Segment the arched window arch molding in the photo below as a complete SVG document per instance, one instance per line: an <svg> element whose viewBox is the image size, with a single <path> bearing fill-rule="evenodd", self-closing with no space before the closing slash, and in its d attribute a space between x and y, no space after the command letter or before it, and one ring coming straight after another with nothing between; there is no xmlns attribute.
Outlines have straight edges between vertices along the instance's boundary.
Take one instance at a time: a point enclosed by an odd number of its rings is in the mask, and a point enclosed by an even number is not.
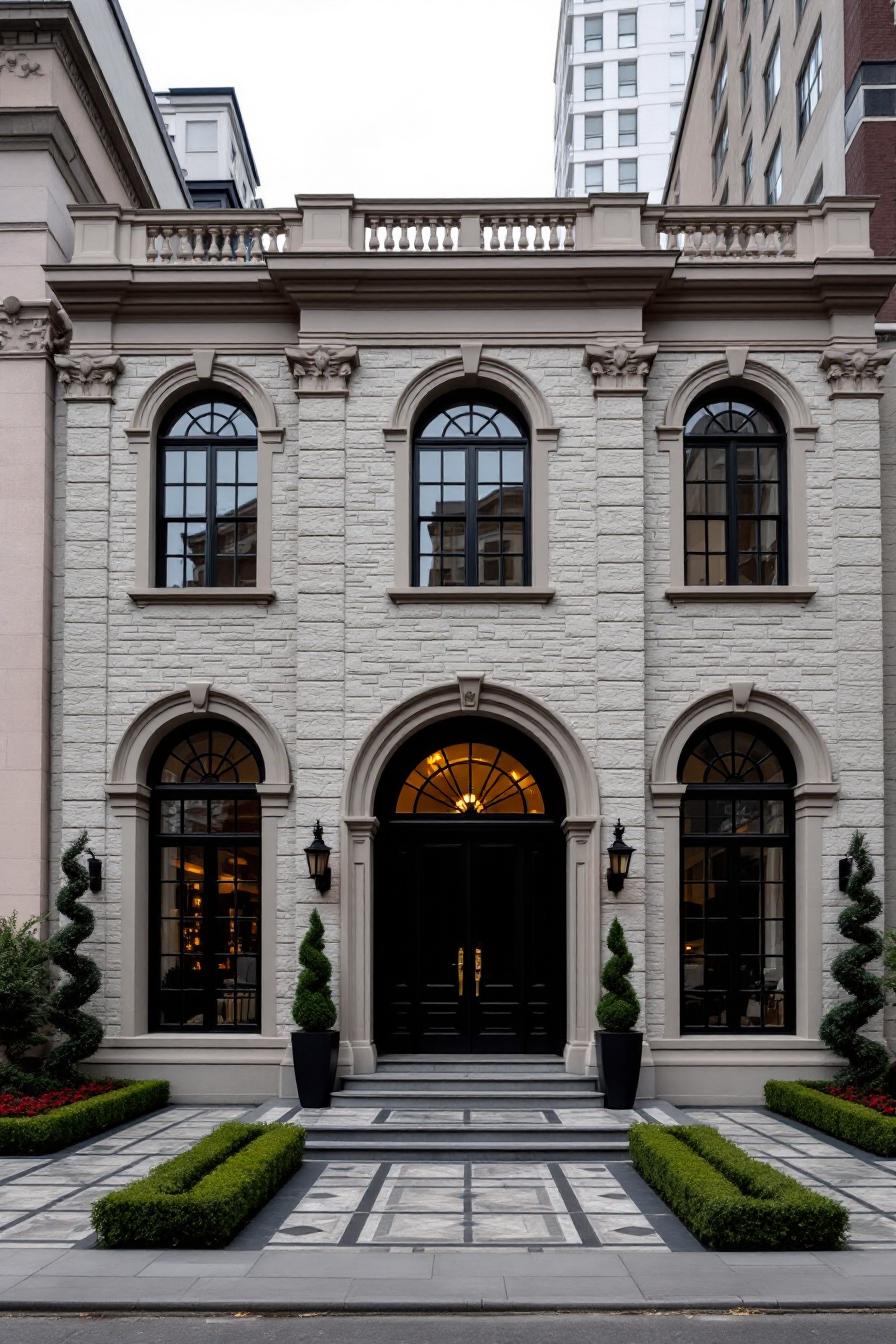
<svg viewBox="0 0 896 1344"><path fill-rule="evenodd" d="M373 804L382 772L402 744L418 732L462 711L507 723L540 744L558 772L565 792L567 815L562 826L567 840L566 890L567 904L567 1041L565 1056L567 1072L584 1073L593 1060L593 1016L598 986L601 875L599 790L595 768L576 733L543 703L517 690L482 680L475 710L470 708L463 693L468 674L459 674L459 683L436 686L401 701L374 724L362 742L348 771L342 806L344 827L341 908L342 996L340 1006L340 1065L345 1072L367 1073L376 1067L376 1053L373 1041L373 842L378 826Z"/></svg>
<svg viewBox="0 0 896 1344"><path fill-rule="evenodd" d="M780 372L758 360L747 358L738 372L738 361L728 357L715 360L694 371L679 384L667 403L663 422L656 427L660 450L669 452L670 492L670 569L667 596L672 600L765 599L807 601L817 590L809 581L807 519L806 454L814 449L818 429L799 390ZM742 388L768 401L782 418L786 433L788 496L788 535L789 581L786 585L697 587L686 585L684 562L684 425L690 404L702 395L721 385Z"/></svg>
<svg viewBox="0 0 896 1344"><path fill-rule="evenodd" d="M386 448L394 453L395 505L395 581L388 593L394 602L421 601L550 601L554 593L549 584L549 562L548 453L557 447L560 429L554 422L547 401L536 385L523 372L504 362L487 356L471 357L467 352L443 359L419 373L404 389L396 404L390 424L383 431ZM411 459L413 430L422 411L431 402L451 392L470 392L476 390L492 392L512 402L526 418L531 437L531 584L525 587L423 588L411 587L412 466Z"/></svg>
<svg viewBox="0 0 896 1344"><path fill-rule="evenodd" d="M275 598L271 585L272 487L272 454L282 449L285 431L279 424L274 402L264 388L239 367L214 360L209 376L200 376L195 359L170 368L146 389L125 432L130 448L137 458L135 575L130 597L140 605L150 602L253 602L266 604ZM256 587L233 589L218 588L165 589L155 583L157 433L166 414L180 399L201 391L234 393L248 404L256 421L258 432L258 526Z"/></svg>
<svg viewBox="0 0 896 1344"><path fill-rule="evenodd" d="M258 1037L238 1039L231 1048L269 1050L272 1063L279 1064L283 1044L276 1039L276 1004L275 995L278 821L289 806L292 784L288 753L279 732L261 712L232 693L213 689L206 683L195 683L152 702L132 720L118 744L105 790L111 810L121 828L121 1033L124 1042L152 1047L159 1039L157 1034L148 1035L148 974L146 946L149 911L150 788L147 775L154 751L163 738L188 721L212 718L236 725L254 741L264 764L264 782L255 787L261 801L262 885L261 889L262 931L261 1033ZM204 1037L193 1035L174 1044L180 1050L200 1049Z"/></svg>
<svg viewBox="0 0 896 1344"><path fill-rule="evenodd" d="M703 694L681 711L664 732L656 748L650 774L652 805L663 832L663 878L665 1007L664 1038L673 1041L680 1038L680 1002L678 933L680 882L679 859L681 802L686 786L678 782L678 768L682 753L692 733L718 719L735 715L768 728L785 742L793 757L798 779L794 792L795 816L795 865L796 1037L743 1045L735 1042L733 1048L779 1049L796 1039L818 1048L818 1027L822 1013L822 938L821 893L834 877L824 871L822 862L824 821L835 805L839 792L826 744L809 717L781 697L739 682ZM688 1048L698 1048L703 1040L711 1048L719 1048L718 1038L686 1037Z"/></svg>

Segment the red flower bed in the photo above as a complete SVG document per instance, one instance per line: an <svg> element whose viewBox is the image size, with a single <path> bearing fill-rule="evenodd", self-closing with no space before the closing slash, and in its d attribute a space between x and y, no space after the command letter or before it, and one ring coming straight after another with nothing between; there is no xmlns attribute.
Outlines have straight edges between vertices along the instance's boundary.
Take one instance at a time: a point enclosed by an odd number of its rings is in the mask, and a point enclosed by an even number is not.
<svg viewBox="0 0 896 1344"><path fill-rule="evenodd" d="M51 1110L100 1095L115 1089L120 1083L110 1080L105 1081L87 1081L71 1086L59 1087L37 1096L32 1096L9 1092L0 1092L0 1117L18 1118L35 1116Z"/></svg>
<svg viewBox="0 0 896 1344"><path fill-rule="evenodd" d="M862 1105L888 1116L896 1117L896 1098L880 1093L864 1093L853 1087L841 1087L831 1083L824 1089L828 1094L856 1104Z"/></svg>

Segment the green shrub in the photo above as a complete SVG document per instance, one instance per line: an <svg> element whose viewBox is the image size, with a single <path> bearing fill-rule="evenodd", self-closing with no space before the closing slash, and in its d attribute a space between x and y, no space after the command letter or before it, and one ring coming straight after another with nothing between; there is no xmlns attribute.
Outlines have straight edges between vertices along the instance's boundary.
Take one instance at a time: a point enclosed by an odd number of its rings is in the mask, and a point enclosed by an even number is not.
<svg viewBox="0 0 896 1344"><path fill-rule="evenodd" d="M0 1155L35 1155L56 1151L165 1105L169 1094L169 1082L157 1080L142 1080L128 1084L109 1092L30 1117L0 1117Z"/></svg>
<svg viewBox="0 0 896 1344"><path fill-rule="evenodd" d="M211 1248L224 1246L301 1166L305 1140L303 1129L294 1126L227 1122L185 1152L158 1167L150 1175L125 1188L111 1192L93 1206L92 1221L101 1245L109 1247L174 1247Z"/></svg>
<svg viewBox="0 0 896 1344"><path fill-rule="evenodd" d="M102 1042L104 1029L98 1018L81 1010L83 1005L96 994L101 982L100 971L92 959L77 952L78 946L94 932L95 920L92 911L80 899L90 887L87 870L79 860L87 845L88 838L86 830L62 854L61 865L66 879L57 896L57 909L65 918L48 941L47 948L50 958L67 976L56 985L48 1007L49 1021L60 1035L43 1061L43 1072L49 1078L70 1081L78 1077L78 1063L92 1056Z"/></svg>
<svg viewBox="0 0 896 1344"><path fill-rule="evenodd" d="M303 969L300 975L295 995L292 1014L297 1025L307 1031L324 1031L332 1028L336 1018L336 1010L330 991L331 963L324 953L324 927L317 910L313 909L310 916L308 930L300 946L299 959Z"/></svg>
<svg viewBox="0 0 896 1344"><path fill-rule="evenodd" d="M842 1245L848 1222L848 1213L841 1205L804 1187L798 1181L752 1158L709 1126L667 1127L641 1124L632 1127L628 1138L634 1167L702 1244L711 1249L736 1251L836 1249Z"/></svg>
<svg viewBox="0 0 896 1344"><path fill-rule="evenodd" d="M601 983L605 992L597 1003L596 1016L600 1027L608 1031L628 1031L635 1027L640 1013L640 1002L627 976L633 966L633 958L628 948L623 929L618 919L614 918L608 933L607 946L612 954L605 963L601 975Z"/></svg>
<svg viewBox="0 0 896 1344"><path fill-rule="evenodd" d="M811 1126L843 1141L882 1157L896 1157L896 1119L857 1103L833 1096L823 1090L824 1084L808 1082L769 1080L765 1085L765 1102L771 1110Z"/></svg>
<svg viewBox="0 0 896 1344"><path fill-rule="evenodd" d="M0 1087L8 1087L20 1091L30 1090L35 1079L21 1067L21 1062L29 1050L45 1041L48 1006L51 986L46 945L34 935L41 919L37 917L20 922L16 911L0 918L0 1046L5 1057L0 1063Z"/></svg>

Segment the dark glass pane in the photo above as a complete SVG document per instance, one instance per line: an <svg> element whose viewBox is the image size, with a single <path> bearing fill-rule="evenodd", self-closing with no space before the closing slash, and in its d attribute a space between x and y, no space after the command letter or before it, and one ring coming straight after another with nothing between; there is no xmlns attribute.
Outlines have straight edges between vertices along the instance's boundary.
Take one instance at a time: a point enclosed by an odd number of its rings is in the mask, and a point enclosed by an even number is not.
<svg viewBox="0 0 896 1344"><path fill-rule="evenodd" d="M720 484L711 484L706 487L706 512L718 515L726 514L728 510L727 499L727 486Z"/></svg>
<svg viewBox="0 0 896 1344"><path fill-rule="evenodd" d="M461 451L446 451L443 455L443 478L445 482L464 483L466 476L466 453Z"/></svg>
<svg viewBox="0 0 896 1344"><path fill-rule="evenodd" d="M703 800L686 800L682 803L682 829L686 832L695 832L702 833L706 825L706 805Z"/></svg>
<svg viewBox="0 0 896 1344"><path fill-rule="evenodd" d="M732 829L732 800L726 799L711 798L706 802L707 814L707 830L712 833L730 833Z"/></svg>
<svg viewBox="0 0 896 1344"><path fill-rule="evenodd" d="M706 488L702 485L697 485L688 483L686 487L686 509L689 514L701 514L706 512Z"/></svg>
<svg viewBox="0 0 896 1344"><path fill-rule="evenodd" d="M502 456L502 478L505 484L512 483L522 483L524 479L524 454L522 450L516 450L504 449Z"/></svg>
<svg viewBox="0 0 896 1344"><path fill-rule="evenodd" d="M720 993L710 993L705 996L706 1014L706 1026L711 1027L727 1027L727 995Z"/></svg>
<svg viewBox="0 0 896 1344"><path fill-rule="evenodd" d="M216 799L212 798L210 806L211 814L211 823L210 827L212 831L235 831L237 827L237 801L233 799Z"/></svg>
<svg viewBox="0 0 896 1344"><path fill-rule="evenodd" d="M707 586L707 566L705 554L699 554L687 554L686 559L686 584L693 586Z"/></svg>
<svg viewBox="0 0 896 1344"><path fill-rule="evenodd" d="M685 993L683 1004L683 1021L685 1027L698 1028L704 1026L704 1002L702 994L691 994Z"/></svg>

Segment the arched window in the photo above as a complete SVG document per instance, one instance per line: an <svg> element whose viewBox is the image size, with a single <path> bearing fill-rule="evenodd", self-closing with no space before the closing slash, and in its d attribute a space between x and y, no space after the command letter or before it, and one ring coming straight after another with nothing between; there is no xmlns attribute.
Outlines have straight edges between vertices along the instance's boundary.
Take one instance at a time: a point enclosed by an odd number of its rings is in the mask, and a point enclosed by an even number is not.
<svg viewBox="0 0 896 1344"><path fill-rule="evenodd" d="M460 816L545 814L545 806L541 791L532 773L515 757L495 746L472 742L459 742L428 753L408 774L399 792L395 813Z"/></svg>
<svg viewBox="0 0 896 1344"><path fill-rule="evenodd" d="M687 787L681 803L681 900L682 1032L793 1032L795 1017L794 968L794 764L784 744L747 719L723 719L702 727L686 746L679 766L679 780Z"/></svg>
<svg viewBox="0 0 896 1344"><path fill-rule="evenodd" d="M205 392L179 403L163 422L159 436L157 555L157 583L165 588L215 587L255 587L257 576L258 502L257 426L248 406L237 398Z"/></svg>
<svg viewBox="0 0 896 1344"><path fill-rule="evenodd" d="M150 909L150 1026L159 1031L257 1031L259 1027L259 975L261 901L261 817L256 785L264 780L261 759L253 743L232 725L213 719L178 730L156 752L149 775L152 788L152 899Z"/></svg>
<svg viewBox="0 0 896 1344"><path fill-rule="evenodd" d="M787 583L787 532L784 428L774 411L754 396L737 389L714 389L689 407L684 433L685 542L685 583L692 586L744 585L778 585Z"/></svg>
<svg viewBox="0 0 896 1344"><path fill-rule="evenodd" d="M529 437L520 417L511 407L490 397L454 397L426 410L414 439L414 480L413 582L417 586L522 586L530 583L529 528Z"/></svg>

